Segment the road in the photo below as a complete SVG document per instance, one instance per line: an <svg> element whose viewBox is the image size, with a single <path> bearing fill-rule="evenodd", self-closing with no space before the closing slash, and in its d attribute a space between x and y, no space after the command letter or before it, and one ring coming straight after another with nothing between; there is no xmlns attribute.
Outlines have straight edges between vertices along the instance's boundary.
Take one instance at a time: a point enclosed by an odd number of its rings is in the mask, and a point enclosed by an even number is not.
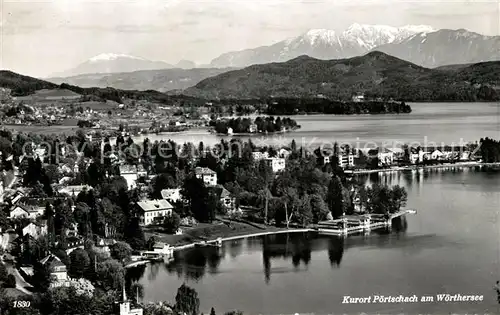
<svg viewBox="0 0 500 315"><path fill-rule="evenodd" d="M29 290L33 288L29 283L27 283L16 268L9 262L4 262L1 258L0 261L4 263L9 274L15 275L14 276L16 280L16 289L17 289L24 293L28 295L32 295L32 291Z"/></svg>

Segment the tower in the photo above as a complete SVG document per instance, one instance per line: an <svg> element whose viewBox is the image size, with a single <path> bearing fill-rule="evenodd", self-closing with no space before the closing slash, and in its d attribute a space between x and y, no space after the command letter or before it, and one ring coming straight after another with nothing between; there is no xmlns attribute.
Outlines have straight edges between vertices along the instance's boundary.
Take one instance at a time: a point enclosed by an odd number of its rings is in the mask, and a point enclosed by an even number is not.
<svg viewBox="0 0 500 315"><path fill-rule="evenodd" d="M127 300L125 288L125 284L123 284L123 298L122 302L119 304L120 308L119 306L120 315L128 315L130 312L130 302L128 301Z"/></svg>

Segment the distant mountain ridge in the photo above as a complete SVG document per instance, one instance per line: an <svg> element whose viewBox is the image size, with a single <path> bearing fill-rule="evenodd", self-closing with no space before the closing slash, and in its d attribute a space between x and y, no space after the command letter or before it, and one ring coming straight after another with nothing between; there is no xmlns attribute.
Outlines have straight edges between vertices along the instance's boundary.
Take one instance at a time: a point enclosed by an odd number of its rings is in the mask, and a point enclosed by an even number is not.
<svg viewBox="0 0 500 315"><path fill-rule="evenodd" d="M69 77L46 78L47 81L57 84L65 83L78 86L85 88L92 87L98 87L102 88L109 87L126 90L156 90L162 92L173 90L181 90L193 86L204 79L225 72L236 69L237 68L202 68L184 69L174 68L172 69L148 70L120 73L98 74L86 74Z"/></svg>
<svg viewBox="0 0 500 315"><path fill-rule="evenodd" d="M71 69L51 75L51 77L67 77L85 74L119 73L122 72L130 72L142 70L151 70L177 68L193 68L197 66L193 62L185 60L181 60L176 66L162 61L156 61L150 60L140 57L123 54L107 53L103 53L90 58L86 61Z"/></svg>
<svg viewBox="0 0 500 315"><path fill-rule="evenodd" d="M421 25L410 25L399 27L394 27L383 25L364 25L355 23L344 31L339 33L332 30L322 29L313 29L297 37L281 41L273 45L226 53L212 60L211 66L216 67L243 67L255 64L260 64L286 61L302 55L306 55L320 59L338 59L356 56L364 54L376 47L385 44L398 42L417 33L428 32L435 31L431 26Z"/></svg>
<svg viewBox="0 0 500 315"><path fill-rule="evenodd" d="M500 62L488 62L442 70L425 68L378 51L373 51L363 56L334 60L321 60L305 56L301 56L283 63L272 63L252 66L224 73L204 80L193 87L186 89L183 93L190 96L211 99L251 99L273 97L325 97L337 99L349 99L360 92L372 96L412 101L460 100L467 101L498 99L498 90L500 86Z"/></svg>
<svg viewBox="0 0 500 315"><path fill-rule="evenodd" d="M321 29L311 30L297 37L279 42L272 45L226 53L212 60L211 65L215 67L228 66L243 67L255 64L261 64L286 61L302 55L307 55L314 58L326 60L348 58L362 55L370 51L381 51L424 67L433 68L453 64L466 64L500 60L500 36L487 36L461 29L454 30L448 29L435 30L431 26L421 25L411 25L400 27L395 27L380 25L368 25L354 24L340 34L331 30Z"/></svg>
<svg viewBox="0 0 500 315"><path fill-rule="evenodd" d="M376 47L375 50L384 52L391 55L414 63L426 67L433 68L447 65L476 63L490 61L496 61L500 60L500 36L487 36L461 29L457 30L443 29L433 32L418 33L401 41L390 43Z"/></svg>

